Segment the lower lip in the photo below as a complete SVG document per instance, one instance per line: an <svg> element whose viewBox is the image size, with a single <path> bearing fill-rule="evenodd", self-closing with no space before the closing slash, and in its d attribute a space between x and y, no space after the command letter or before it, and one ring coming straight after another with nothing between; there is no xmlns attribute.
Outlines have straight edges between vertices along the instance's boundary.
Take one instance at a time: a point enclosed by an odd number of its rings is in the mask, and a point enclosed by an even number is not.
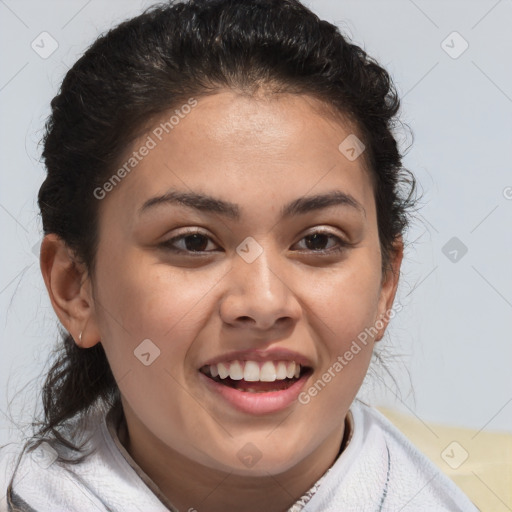
<svg viewBox="0 0 512 512"><path fill-rule="evenodd" d="M240 411L253 415L274 413L284 410L296 401L301 391L305 386L311 372L308 372L286 389L277 391L258 393L243 391L221 384L215 381L201 372L198 372L208 388L222 397L234 407Z"/></svg>

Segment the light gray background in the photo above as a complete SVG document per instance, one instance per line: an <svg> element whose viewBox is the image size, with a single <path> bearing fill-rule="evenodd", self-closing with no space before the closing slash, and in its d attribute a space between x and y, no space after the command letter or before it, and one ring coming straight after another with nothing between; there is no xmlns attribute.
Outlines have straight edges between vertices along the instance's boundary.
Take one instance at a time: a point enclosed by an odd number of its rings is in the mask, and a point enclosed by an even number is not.
<svg viewBox="0 0 512 512"><path fill-rule="evenodd" d="M391 72L403 99L402 118L414 131L415 141L403 163L416 174L424 193L423 207L409 234L398 299L405 309L394 318L385 340L393 354L403 354L398 364L391 364L402 394L395 399L392 382L372 379L362 392L377 404L392 404L424 421L436 421L479 429L512 431L512 344L510 339L512 311L512 174L511 170L512 124L512 35L512 0L448 1L407 0L381 1L314 0L307 3L317 14L337 24ZM152 3L138 0L109 1L93 0L40 1L0 0L0 34L1 50L0 91L1 126L0 223L2 246L0 253L0 444L18 435L5 416L9 400L22 389L9 411L20 421L29 421L37 404L46 361L57 334L56 319L46 294L34 248L41 236L36 197L44 175L38 144L51 101L66 71L98 34ZM46 30L60 45L53 54L44 60L30 46ZM458 58L451 58L440 45L455 30L470 44ZM454 263L443 252L444 245L456 236L469 250ZM451 36L446 42L454 53L462 49L461 41ZM411 141L403 136L403 148ZM409 371L414 392L410 392Z"/></svg>

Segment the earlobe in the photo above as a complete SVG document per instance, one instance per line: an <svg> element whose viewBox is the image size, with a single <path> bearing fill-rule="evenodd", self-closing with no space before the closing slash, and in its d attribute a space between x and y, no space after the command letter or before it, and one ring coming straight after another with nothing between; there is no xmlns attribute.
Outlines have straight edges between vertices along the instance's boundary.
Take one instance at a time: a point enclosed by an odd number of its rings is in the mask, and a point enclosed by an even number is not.
<svg viewBox="0 0 512 512"><path fill-rule="evenodd" d="M44 281L54 310L65 329L70 333L77 344L84 349L95 345L100 339L95 320L95 312L90 280L85 265L78 261L71 250L60 237L53 233L45 236L41 246L40 266Z"/></svg>

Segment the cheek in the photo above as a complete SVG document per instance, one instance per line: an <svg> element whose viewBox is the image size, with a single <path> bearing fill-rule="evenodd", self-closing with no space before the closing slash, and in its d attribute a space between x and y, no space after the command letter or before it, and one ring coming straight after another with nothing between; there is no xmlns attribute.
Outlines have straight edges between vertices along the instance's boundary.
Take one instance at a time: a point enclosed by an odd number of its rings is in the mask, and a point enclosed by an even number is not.
<svg viewBox="0 0 512 512"><path fill-rule="evenodd" d="M319 341L317 345L322 352L320 373L326 372L324 381L334 382L328 386L332 390L324 394L324 399L329 400L341 396L355 395L368 369L374 347L375 325L377 315L380 286L380 273L375 270L374 259L369 252L360 251L352 258L330 275L316 282L311 305L316 314L314 330Z"/></svg>
<svg viewBox="0 0 512 512"><path fill-rule="evenodd" d="M369 367L374 346L372 335L377 310L379 286L378 276L370 272L362 272L361 267L351 268L347 266L343 271L334 273L331 278L318 283L312 298L316 305L316 315L314 330L320 357L320 364L315 376L299 398L299 402L311 411L311 415L320 417L334 428L357 394ZM333 411L332 416L328 419L322 411ZM335 411L341 411L339 418Z"/></svg>
<svg viewBox="0 0 512 512"><path fill-rule="evenodd" d="M199 277L192 275L190 271L183 270L160 263L156 264L153 259L134 251L121 260L108 262L102 267L105 285L103 289L103 298L117 314L116 320L127 330L140 333L146 336L161 336L170 330L182 320L194 307L213 285L214 281L206 275Z"/></svg>
<svg viewBox="0 0 512 512"><path fill-rule="evenodd" d="M143 417L151 417L156 405L172 397L171 402L181 411L191 398L182 389L189 370L184 363L191 346L211 312L206 310L207 303L204 299L219 280L219 276L182 271L148 261L125 259L122 264L108 263L98 268L98 300L101 304L100 311L102 342L111 368L123 396ZM164 414L162 421L170 416Z"/></svg>
<svg viewBox="0 0 512 512"><path fill-rule="evenodd" d="M343 265L315 280L314 286L310 286L309 294L312 306L324 324L325 330L330 331L336 345L341 349L349 340L374 323L378 309L380 286L380 273L375 265L374 259L368 251L357 251Z"/></svg>
<svg viewBox="0 0 512 512"><path fill-rule="evenodd" d="M98 264L98 298L102 340L112 366L123 365L133 370L139 367L134 356L141 342L149 339L157 348L152 349L158 354L158 362L172 361L172 366L178 366L176 361L182 361L189 346L211 312L206 309L209 302L205 299L222 277L222 273L182 270L161 264L156 264L148 258L140 258L136 255L116 261L110 259L102 265Z"/></svg>

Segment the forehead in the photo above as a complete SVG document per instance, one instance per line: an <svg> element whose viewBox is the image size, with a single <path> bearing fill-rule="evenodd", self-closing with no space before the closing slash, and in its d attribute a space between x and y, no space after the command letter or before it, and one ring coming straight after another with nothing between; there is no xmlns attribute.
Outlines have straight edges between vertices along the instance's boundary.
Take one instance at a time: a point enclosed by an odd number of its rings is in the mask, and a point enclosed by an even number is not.
<svg viewBox="0 0 512 512"><path fill-rule="evenodd" d="M286 203L297 197L337 188L356 196L360 203L370 203L373 197L370 180L362 155L352 161L340 149L340 144L356 135L354 126L334 120L333 116L322 115L321 105L314 98L285 94L261 98L248 97L232 92L222 92L217 94L197 99L194 108L172 109L153 122L147 132L135 141L124 156L124 163L145 146L152 147L130 170L104 203L115 202L126 214L135 215L147 200L171 190L200 192L261 209L276 203Z"/></svg>

